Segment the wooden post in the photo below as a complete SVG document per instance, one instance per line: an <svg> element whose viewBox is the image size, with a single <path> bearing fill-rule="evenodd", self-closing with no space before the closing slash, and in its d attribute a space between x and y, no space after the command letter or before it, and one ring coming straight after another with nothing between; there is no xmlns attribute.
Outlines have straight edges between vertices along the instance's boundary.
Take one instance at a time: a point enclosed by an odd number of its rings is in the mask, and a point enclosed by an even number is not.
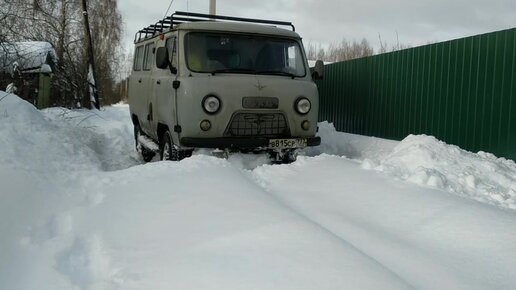
<svg viewBox="0 0 516 290"><path fill-rule="evenodd" d="M94 58L94 54L92 41L90 29L89 25L89 21L87 9L87 5L86 0L82 0L82 5L84 20L84 25L87 44L88 55L89 61L88 59L89 68L87 69L91 70L93 81L88 80L88 84L90 93L90 103L91 101L91 95L93 92L94 102L94 107L100 110L99 93L98 95L97 85L96 70Z"/></svg>

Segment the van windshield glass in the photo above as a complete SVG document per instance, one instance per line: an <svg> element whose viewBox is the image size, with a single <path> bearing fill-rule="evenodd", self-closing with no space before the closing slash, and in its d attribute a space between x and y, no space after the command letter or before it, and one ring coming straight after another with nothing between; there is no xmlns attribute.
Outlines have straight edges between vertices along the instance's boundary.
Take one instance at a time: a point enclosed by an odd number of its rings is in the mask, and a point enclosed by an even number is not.
<svg viewBox="0 0 516 290"><path fill-rule="evenodd" d="M192 32L186 35L185 42L187 65L190 70L194 72L211 73L233 73L254 74L281 75L295 77L302 77L306 75L303 55L298 42L294 40L253 35L233 34L203 33Z"/></svg>

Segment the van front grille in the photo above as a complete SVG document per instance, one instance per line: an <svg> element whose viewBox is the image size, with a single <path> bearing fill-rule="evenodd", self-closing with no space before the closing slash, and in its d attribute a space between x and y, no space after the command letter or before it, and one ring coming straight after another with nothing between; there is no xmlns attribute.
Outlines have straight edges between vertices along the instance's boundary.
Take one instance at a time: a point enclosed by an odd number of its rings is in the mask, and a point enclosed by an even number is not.
<svg viewBox="0 0 516 290"><path fill-rule="evenodd" d="M237 113L233 116L226 132L226 136L290 136L290 132L288 124L284 115L280 113L263 113L259 114L253 113Z"/></svg>

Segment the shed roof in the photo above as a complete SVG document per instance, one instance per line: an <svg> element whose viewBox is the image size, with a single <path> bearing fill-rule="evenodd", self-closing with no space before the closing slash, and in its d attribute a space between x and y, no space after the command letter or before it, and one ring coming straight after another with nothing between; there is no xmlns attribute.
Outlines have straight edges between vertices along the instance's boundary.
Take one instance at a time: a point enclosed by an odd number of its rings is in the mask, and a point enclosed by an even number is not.
<svg viewBox="0 0 516 290"><path fill-rule="evenodd" d="M23 73L31 73L48 72L48 66L52 67L54 63L56 63L57 59L55 51L51 44L47 42L17 42L13 43L4 43L0 44L0 72L5 72L12 73L16 67Z"/></svg>

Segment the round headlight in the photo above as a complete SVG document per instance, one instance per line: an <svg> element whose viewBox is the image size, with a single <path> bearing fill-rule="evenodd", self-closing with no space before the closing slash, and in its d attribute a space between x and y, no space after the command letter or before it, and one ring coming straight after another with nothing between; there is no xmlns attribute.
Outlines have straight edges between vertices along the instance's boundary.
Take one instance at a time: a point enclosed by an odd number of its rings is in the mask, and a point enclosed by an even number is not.
<svg viewBox="0 0 516 290"><path fill-rule="evenodd" d="M296 102L295 107L297 112L300 114L304 115L308 113L311 109L311 105L310 101L306 98L299 98Z"/></svg>
<svg viewBox="0 0 516 290"><path fill-rule="evenodd" d="M214 114L218 112L220 108L221 104L220 100L215 96L211 95L204 97L202 104L204 111L209 114Z"/></svg>

